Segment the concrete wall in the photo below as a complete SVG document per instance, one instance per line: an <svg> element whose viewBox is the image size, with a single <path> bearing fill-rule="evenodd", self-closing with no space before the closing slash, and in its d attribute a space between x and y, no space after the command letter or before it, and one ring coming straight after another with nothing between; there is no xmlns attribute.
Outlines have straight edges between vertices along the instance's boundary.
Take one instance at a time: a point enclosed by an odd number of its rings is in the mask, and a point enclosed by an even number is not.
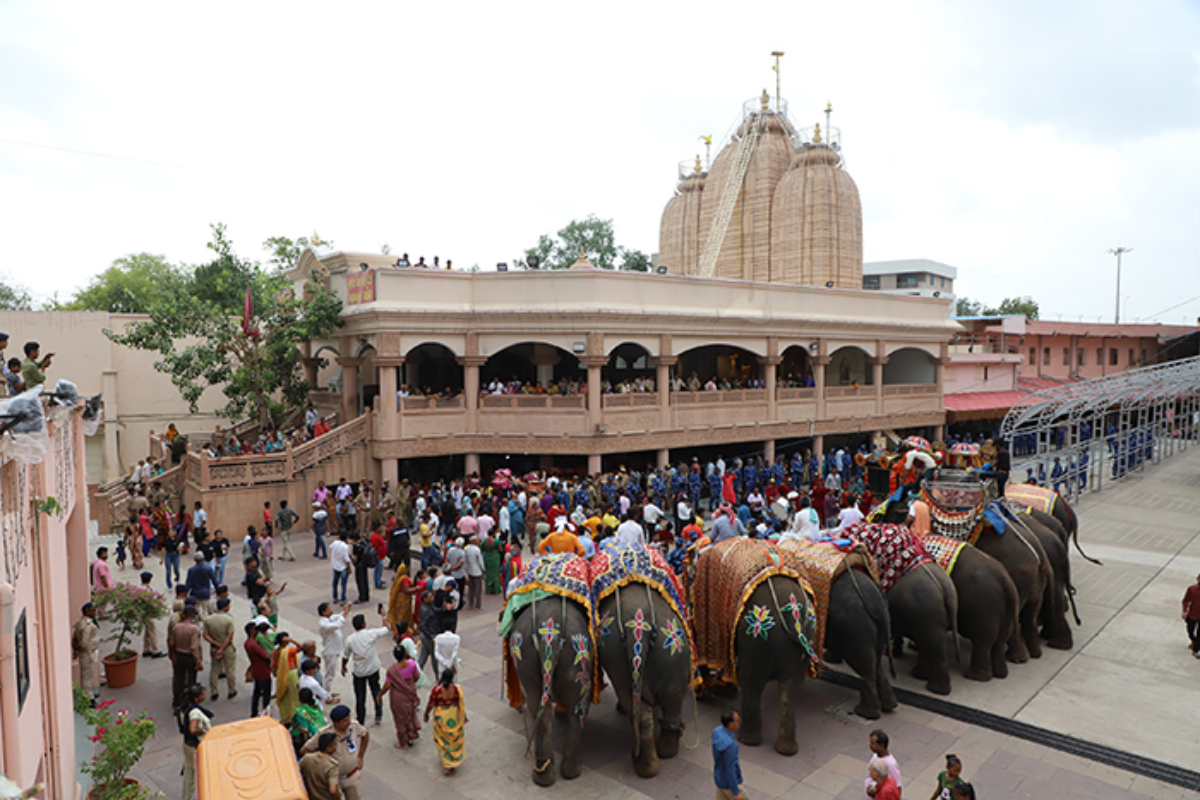
<svg viewBox="0 0 1200 800"><path fill-rule="evenodd" d="M82 396L104 394L104 423L96 435L104 444L99 460L95 453L96 444L89 445L87 478L90 483L107 482L129 473L138 460L147 456L149 431L162 432L173 421L182 433L209 432L222 421L213 413L223 402L220 392L212 389L203 396L198 415L191 415L168 375L155 369L156 354L115 345L102 332L107 329L123 332L130 323L147 318L141 315L115 315L99 312L24 312L0 311L0 329L11 336L5 356L21 356L25 341L40 341L42 354L57 353L46 373L50 387L61 377L76 384Z"/></svg>

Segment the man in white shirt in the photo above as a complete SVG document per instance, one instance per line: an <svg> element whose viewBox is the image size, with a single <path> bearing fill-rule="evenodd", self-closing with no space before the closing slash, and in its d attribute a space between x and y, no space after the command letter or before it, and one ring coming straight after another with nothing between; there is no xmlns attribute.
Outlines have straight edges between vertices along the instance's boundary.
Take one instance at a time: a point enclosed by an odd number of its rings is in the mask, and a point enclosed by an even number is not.
<svg viewBox="0 0 1200 800"><path fill-rule="evenodd" d="M811 508L811 503L809 497L805 496L799 500L800 507L794 516L789 530L782 538L806 538L815 540L821 538L821 530L819 522L819 517L815 509Z"/></svg>
<svg viewBox="0 0 1200 800"><path fill-rule="evenodd" d="M207 527L206 526L208 516L206 511L204 510L200 501L196 501L193 516L193 528L197 530Z"/></svg>
<svg viewBox="0 0 1200 800"><path fill-rule="evenodd" d="M642 512L643 519L648 527L654 528L658 522L664 515L663 510L653 503L648 501L643 507Z"/></svg>
<svg viewBox="0 0 1200 800"><path fill-rule="evenodd" d="M377 641L391 636L392 631L386 624L380 628L367 629L364 615L358 613L352 621L355 632L346 638L341 673L345 677L349 663L353 662L353 682L356 701L356 717L360 724L365 724L366 708L366 692L369 686L371 696L375 703L375 724L382 722L382 705L379 699L381 663L376 650Z"/></svg>
<svg viewBox="0 0 1200 800"><path fill-rule="evenodd" d="M464 540L460 537L455 539L452 545L447 551L443 571L447 575L456 580L458 586L465 587L467 575L466 555L464 549Z"/></svg>
<svg viewBox="0 0 1200 800"><path fill-rule="evenodd" d="M645 545L645 535L641 526L626 513L622 518L621 524L617 527L614 538L618 543L629 544L638 544Z"/></svg>
<svg viewBox="0 0 1200 800"><path fill-rule="evenodd" d="M335 493L335 499L339 502L346 500L352 497L353 493L352 487L348 485L344 477L339 480L339 484Z"/></svg>
<svg viewBox="0 0 1200 800"><path fill-rule="evenodd" d="M343 629L345 622L345 616L351 609L351 604L347 603L343 605L341 614L334 614L332 604L323 601L318 608L319 620L319 631L321 638L321 655L324 662L324 680L326 689L331 689L337 665L340 660L344 650Z"/></svg>
<svg viewBox="0 0 1200 800"><path fill-rule="evenodd" d="M351 563L351 549L346 539L346 535L343 531L328 547L329 559L333 575L333 603L347 604L347 589Z"/></svg>
<svg viewBox="0 0 1200 800"><path fill-rule="evenodd" d="M841 509L839 513L839 524L837 530L841 531L849 528L862 522L865 516L854 503Z"/></svg>
<svg viewBox="0 0 1200 800"><path fill-rule="evenodd" d="M434 652L439 674L446 669L452 669L456 674L460 663L458 652L461 639L454 631L444 631L434 638Z"/></svg>

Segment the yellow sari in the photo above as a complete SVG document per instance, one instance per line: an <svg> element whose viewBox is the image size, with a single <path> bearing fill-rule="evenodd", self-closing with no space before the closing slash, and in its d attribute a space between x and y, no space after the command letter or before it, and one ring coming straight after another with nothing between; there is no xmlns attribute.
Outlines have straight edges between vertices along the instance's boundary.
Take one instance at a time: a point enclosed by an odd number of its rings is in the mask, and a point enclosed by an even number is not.
<svg viewBox="0 0 1200 800"><path fill-rule="evenodd" d="M443 768L447 770L453 769L461 765L464 759L464 740L465 704L461 687L455 687L456 697L448 701L443 698L443 688L439 685L433 689L431 700L433 704L434 730L434 740Z"/></svg>
<svg viewBox="0 0 1200 800"><path fill-rule="evenodd" d="M413 585L411 580L408 576L408 566L401 565L397 570L391 587L388 605L387 618L389 623L393 628L401 621L408 622L411 631L413 624L413 595L406 593L401 589L410 589Z"/></svg>
<svg viewBox="0 0 1200 800"><path fill-rule="evenodd" d="M275 650L272 655L274 668L276 675L276 701L279 708L281 722L285 725L289 724L299 703L298 690L298 655L299 649L294 645L289 644Z"/></svg>

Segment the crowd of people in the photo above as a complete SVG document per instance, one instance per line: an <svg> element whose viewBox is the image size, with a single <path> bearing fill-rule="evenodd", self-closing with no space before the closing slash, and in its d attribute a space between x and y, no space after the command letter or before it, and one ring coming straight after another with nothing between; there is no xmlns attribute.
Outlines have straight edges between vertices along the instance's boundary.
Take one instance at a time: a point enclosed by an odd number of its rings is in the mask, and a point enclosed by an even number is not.
<svg viewBox="0 0 1200 800"><path fill-rule="evenodd" d="M5 350L9 342L8 334L0 332L0 372L4 380L4 386L9 397L14 397L36 386L44 385L46 381L45 370L50 367L55 353L41 355L40 344L35 341L26 342L22 348L24 359L13 357L5 359Z"/></svg>

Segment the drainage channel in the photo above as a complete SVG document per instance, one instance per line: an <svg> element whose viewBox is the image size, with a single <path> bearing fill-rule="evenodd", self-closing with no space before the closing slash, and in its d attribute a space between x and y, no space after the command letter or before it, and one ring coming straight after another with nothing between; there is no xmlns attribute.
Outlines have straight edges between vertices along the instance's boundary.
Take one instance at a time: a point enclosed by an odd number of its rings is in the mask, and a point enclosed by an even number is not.
<svg viewBox="0 0 1200 800"><path fill-rule="evenodd" d="M892 687L897 699L903 704L1084 758L1129 772L1193 791L1200 791L1200 772L1190 770L1114 748L1041 728L988 712L967 707L938 698L897 687ZM857 690L862 686L859 678L823 668L820 678L833 684Z"/></svg>

